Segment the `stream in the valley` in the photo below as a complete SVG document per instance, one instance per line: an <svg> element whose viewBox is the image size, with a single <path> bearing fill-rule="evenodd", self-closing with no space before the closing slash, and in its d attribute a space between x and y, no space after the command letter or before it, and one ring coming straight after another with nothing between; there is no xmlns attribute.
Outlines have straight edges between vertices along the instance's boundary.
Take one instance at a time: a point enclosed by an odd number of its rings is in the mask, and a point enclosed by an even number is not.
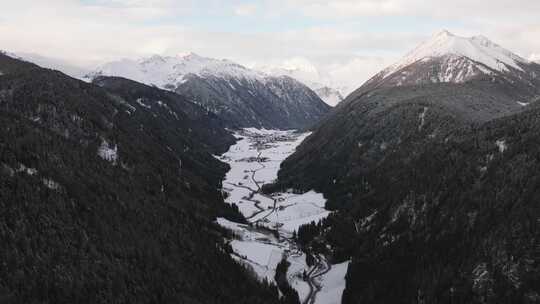
<svg viewBox="0 0 540 304"><path fill-rule="evenodd" d="M232 230L239 238L229 241L234 251L233 258L254 271L260 279L266 278L269 282L274 281L276 265L285 257L290 264L287 274L290 285L298 291L302 303L314 303L323 304L340 303L342 293L345 286L345 275L348 263L331 265L324 256L317 256L315 266L309 267L306 263L306 255L300 251L292 237L293 233L302 225L325 218L330 212L324 209L325 200L322 194L311 191L301 194L296 194L290 191L268 195L261 193L260 189L264 184L271 183L276 179L281 162L286 159L309 134L290 131L261 130L251 128L236 132L238 142L230 148L228 152L219 157L223 161L228 163L231 167L223 182L223 191L227 193L226 202L237 205L250 224L248 225L231 222L221 218L217 220L219 224Z"/></svg>

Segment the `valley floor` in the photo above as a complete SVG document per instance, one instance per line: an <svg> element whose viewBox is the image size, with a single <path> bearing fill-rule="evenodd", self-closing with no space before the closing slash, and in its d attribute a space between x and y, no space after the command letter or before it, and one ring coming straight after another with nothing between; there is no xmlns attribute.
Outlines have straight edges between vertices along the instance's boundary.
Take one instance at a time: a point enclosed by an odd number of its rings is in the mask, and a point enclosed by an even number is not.
<svg viewBox="0 0 540 304"><path fill-rule="evenodd" d="M301 194L295 193L292 189L282 193L265 194L260 191L262 186L275 180L281 164L309 134L290 131L260 130L249 128L235 133L238 142L219 158L231 166L223 182L223 191L227 194L226 203L237 205L240 211L248 220L249 224L239 224L221 218L217 220L220 225L233 231L237 237L229 242L234 251L232 255L234 259L252 269L260 279L266 279L270 282L274 281L275 271L278 264L284 257L290 264L287 274L289 283L298 293L302 303L318 303L323 304L340 303L343 290L345 286L345 278L348 262L331 266L327 258L321 255L316 258L316 263L310 268L306 263L306 256L298 247L292 235L302 225L325 218L330 213L324 208L325 200L322 194L311 191Z"/></svg>

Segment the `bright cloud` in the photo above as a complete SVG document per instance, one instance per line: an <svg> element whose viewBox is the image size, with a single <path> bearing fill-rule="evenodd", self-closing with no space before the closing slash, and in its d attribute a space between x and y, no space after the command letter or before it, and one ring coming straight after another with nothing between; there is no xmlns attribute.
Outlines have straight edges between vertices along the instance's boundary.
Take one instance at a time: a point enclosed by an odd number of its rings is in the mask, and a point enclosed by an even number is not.
<svg viewBox="0 0 540 304"><path fill-rule="evenodd" d="M538 16L540 0L494 0L487 3L483 0L426 1L416 0L338 0L332 1L310 0L234 0L228 1L206 0L19 0L15 1L3 1L0 19L0 49L17 52L36 53L46 56L65 59L72 63L88 66L124 57L137 57L158 54L170 55L191 51L210 57L227 58L246 65L300 66L322 76L328 83L353 89L381 69L388 65L435 32L445 27L459 35L482 34L526 58L537 58L540 53L540 22Z"/></svg>
<svg viewBox="0 0 540 304"><path fill-rule="evenodd" d="M254 4L244 4L237 6L234 10L235 14L241 16L251 16L255 14L258 8L258 6Z"/></svg>

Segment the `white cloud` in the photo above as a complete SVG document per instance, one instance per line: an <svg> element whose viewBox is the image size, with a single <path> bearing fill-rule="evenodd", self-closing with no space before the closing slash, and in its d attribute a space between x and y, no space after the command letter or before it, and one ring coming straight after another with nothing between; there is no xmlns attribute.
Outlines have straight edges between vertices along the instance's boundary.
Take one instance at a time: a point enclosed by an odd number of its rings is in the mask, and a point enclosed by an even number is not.
<svg viewBox="0 0 540 304"><path fill-rule="evenodd" d="M315 67L317 71L336 85L354 88L438 30L441 22L450 30L462 35L483 34L509 49L527 58L536 58L540 47L540 23L537 19L540 6L539 0L494 0L487 4L482 0L427 1L413 0L340 0L332 1L310 0L263 0L261 5L237 1L226 3L216 0L202 0L204 4L193 0L94 0L90 5L74 0L19 0L3 2L0 20L0 48L12 51L34 53L56 58L64 58L77 64L86 66L124 57L138 57L155 53L171 55L181 52L193 51L206 56L231 59L242 64L253 63L271 65L299 65ZM260 23L252 24L253 29L273 18L280 24L267 30L223 29L220 23L231 19L212 18L216 14L229 14L226 18L250 19L244 16L261 16ZM212 27L203 27L197 22L205 18ZM356 26L356 22L366 22L366 26ZM415 24L401 16L417 20ZM388 28L379 29L383 24Z"/></svg>
<svg viewBox="0 0 540 304"><path fill-rule="evenodd" d="M466 19L478 18L481 19L485 17L490 18L505 16L510 19L514 19L518 16L528 16L532 18L537 17L537 12L540 11L540 2L536 0L492 0L488 2L481 0L455 0L451 1L443 0L345 0L324 1L316 0L273 0L279 3L276 7L299 11L305 15L318 17L335 18L351 17L374 16L415 16L444 17Z"/></svg>
<svg viewBox="0 0 540 304"><path fill-rule="evenodd" d="M237 6L234 10L235 14L239 16L250 16L254 15L257 11L258 10L258 6L254 4L245 4Z"/></svg>
<svg viewBox="0 0 540 304"><path fill-rule="evenodd" d="M334 64L328 67L329 73L331 77L336 84L340 84L345 87L345 94L349 93L353 90L357 88L387 66L391 65L396 59L392 57L357 57L347 62Z"/></svg>

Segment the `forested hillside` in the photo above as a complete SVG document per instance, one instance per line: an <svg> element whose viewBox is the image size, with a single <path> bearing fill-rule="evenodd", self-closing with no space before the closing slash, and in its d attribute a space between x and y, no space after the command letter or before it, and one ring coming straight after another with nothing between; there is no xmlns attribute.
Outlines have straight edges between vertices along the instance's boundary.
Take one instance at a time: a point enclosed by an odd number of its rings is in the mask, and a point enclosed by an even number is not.
<svg viewBox="0 0 540 304"><path fill-rule="evenodd" d="M334 157L344 157L341 162L327 161L306 161L301 149L286 162L280 175L283 187L308 188L319 185L329 198L327 206L338 211L322 223L312 228L304 227L299 233L299 238L311 248L320 248L329 242L335 260L352 259L347 278L347 287L344 293L344 303L370 302L387 303L422 301L428 303L533 303L539 300L540 272L540 210L538 204L540 199L538 171L540 167L540 111L536 109L480 124L461 124L450 115L445 116L432 105L408 103L393 109L393 114L386 113L381 123L388 129L374 129L373 136L358 141L355 150L342 150L340 145L326 146L326 151L336 151ZM338 170L345 170L343 174L336 173L333 184L319 184ZM419 118L400 121L397 117L414 117ZM325 158L330 154L305 154ZM429 109L423 120L418 116L425 111ZM395 142L388 140L397 137L401 141ZM352 164L347 168L343 168L342 163ZM390 131L403 132L398 136ZM311 165L300 170L307 163Z"/></svg>
<svg viewBox="0 0 540 304"><path fill-rule="evenodd" d="M351 259L343 301L350 303L538 303L540 299L540 209L538 203L540 199L540 122L538 74L540 67L509 52L481 37L461 38L444 32L414 50L401 61L382 71L344 100L315 130L282 165L275 189L295 188L306 191L313 188L324 193L328 199L326 207L336 211L329 219L300 228L298 235L304 247L320 252L330 245L332 257L339 262Z"/></svg>
<svg viewBox="0 0 540 304"><path fill-rule="evenodd" d="M225 207L218 189L227 166L210 155L222 151L235 140L220 127L219 121L197 106L188 105L178 96L120 80L103 80L99 83L108 90L70 78L60 73L0 55L0 211L0 299L8 303L277 303L277 289L257 283L251 274L231 260L222 241L222 231L213 224L214 216L239 217L238 213Z"/></svg>

